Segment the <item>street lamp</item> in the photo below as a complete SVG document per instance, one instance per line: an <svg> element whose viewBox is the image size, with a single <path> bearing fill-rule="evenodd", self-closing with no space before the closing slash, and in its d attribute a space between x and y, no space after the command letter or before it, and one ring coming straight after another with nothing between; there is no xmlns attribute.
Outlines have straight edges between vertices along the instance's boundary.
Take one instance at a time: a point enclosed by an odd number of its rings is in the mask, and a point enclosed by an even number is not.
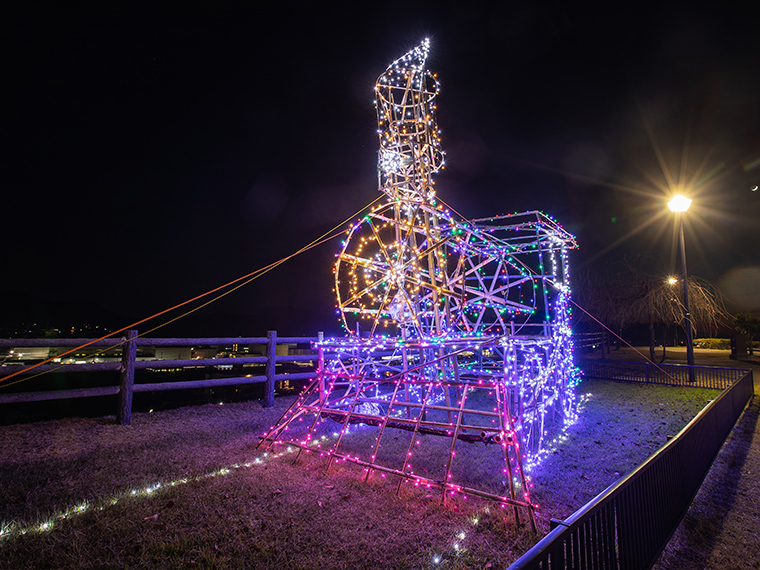
<svg viewBox="0 0 760 570"><path fill-rule="evenodd" d="M683 213L687 211L691 204L692 200L682 195L677 195L667 204L670 210L676 213L679 227L680 243L680 250L682 266L684 297L684 304L686 327L686 339L687 363L691 368L694 364L694 359L691 318L688 297L687 267L686 265L685 242L683 224ZM693 369L689 368L689 375L690 381L694 382Z"/></svg>

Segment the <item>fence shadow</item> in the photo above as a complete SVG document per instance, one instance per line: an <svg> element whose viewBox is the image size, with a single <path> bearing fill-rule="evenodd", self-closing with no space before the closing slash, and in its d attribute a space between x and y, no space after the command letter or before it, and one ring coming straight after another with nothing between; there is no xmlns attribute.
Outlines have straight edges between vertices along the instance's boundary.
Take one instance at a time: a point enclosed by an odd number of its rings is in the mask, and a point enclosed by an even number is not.
<svg viewBox="0 0 760 570"><path fill-rule="evenodd" d="M658 570L674 570L698 568L707 568L708 558L715 548L721 535L727 519L736 503L742 473L754 440L759 431L760 413L760 396L754 395L752 400L719 453L701 488L654 568Z"/></svg>

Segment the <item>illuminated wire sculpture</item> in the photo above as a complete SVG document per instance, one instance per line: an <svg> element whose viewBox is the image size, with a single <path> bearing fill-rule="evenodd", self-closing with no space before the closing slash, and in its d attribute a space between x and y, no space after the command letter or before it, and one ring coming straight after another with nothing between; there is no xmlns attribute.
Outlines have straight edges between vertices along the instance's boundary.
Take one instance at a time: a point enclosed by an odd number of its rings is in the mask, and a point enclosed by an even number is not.
<svg viewBox="0 0 760 570"><path fill-rule="evenodd" d="M576 246L574 238L550 218L537 211L467 221L437 199L432 176L445 165L435 113L439 82L425 67L430 43L426 40L385 69L375 86L379 142L378 170L379 188L388 198L348 230L335 266L336 309L348 336L317 343L321 357L317 379L262 440L268 444L281 443L364 466L367 479L374 470L422 485L441 488L444 500L448 492L470 494L511 505L517 518L519 508L525 508L535 526L525 467L536 464L576 417L574 391L577 375L572 362L567 251ZM495 477L472 476L484 460L459 442L482 442L488 448ZM373 426L378 433L368 446L350 430L351 425ZM441 436L434 445L426 435ZM404 445L395 443L405 433ZM444 459L435 461L436 450ZM427 454L427 462L416 459Z"/></svg>

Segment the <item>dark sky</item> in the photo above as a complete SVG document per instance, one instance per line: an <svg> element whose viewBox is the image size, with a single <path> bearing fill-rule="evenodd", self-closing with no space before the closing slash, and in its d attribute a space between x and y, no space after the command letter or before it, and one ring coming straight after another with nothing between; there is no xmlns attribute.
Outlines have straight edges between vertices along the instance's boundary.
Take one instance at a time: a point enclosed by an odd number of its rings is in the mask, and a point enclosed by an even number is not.
<svg viewBox="0 0 760 570"><path fill-rule="evenodd" d="M389 63L429 35L432 43L429 65L442 82L438 109L448 167L437 177L438 196L469 218L535 208L545 211L577 235L580 248L572 260L578 269L637 254L647 260L648 270L666 273L679 268L673 248L673 219L666 209L669 183L688 182L695 204L687 216L689 272L721 284L743 309L760 308L760 193L750 189L760 181L760 56L755 13L735 1L707 9L695 5L588 3L581 10L566 3L439 2L434 10L414 3L372 3L371 7L342 9L331 3L260 2L262 9L140 8L119 2L53 7L35 3L2 7L3 83L1 176L4 325L21 319L67 327L59 320L85 317L115 327L160 311L281 258L321 235L377 197L375 113L372 104L373 82ZM303 255L161 333L258 334L272 327L291 335L337 330L332 293L332 263L340 245L335 241Z"/></svg>

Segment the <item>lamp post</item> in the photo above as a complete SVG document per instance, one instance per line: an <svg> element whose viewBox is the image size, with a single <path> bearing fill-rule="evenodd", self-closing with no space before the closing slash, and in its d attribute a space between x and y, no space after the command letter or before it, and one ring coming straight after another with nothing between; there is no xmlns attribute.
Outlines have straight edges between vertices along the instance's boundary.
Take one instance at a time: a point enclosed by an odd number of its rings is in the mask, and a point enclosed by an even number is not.
<svg viewBox="0 0 760 570"><path fill-rule="evenodd" d="M687 272L683 223L683 215L688 209L691 204L692 200L682 195L676 195L668 204L669 209L675 213L677 217L679 229L681 264L682 262L683 288L683 297L685 314L685 318L687 362L689 366L689 378L692 383L694 380L694 373L693 369L694 359L691 316L689 306Z"/></svg>
<svg viewBox="0 0 760 570"><path fill-rule="evenodd" d="M674 276L670 276L667 280L667 284L673 288L678 283L678 279ZM679 322L676 320L674 324L674 348L678 343L678 334L677 329ZM675 296L676 294L674 289L672 301L676 301Z"/></svg>

